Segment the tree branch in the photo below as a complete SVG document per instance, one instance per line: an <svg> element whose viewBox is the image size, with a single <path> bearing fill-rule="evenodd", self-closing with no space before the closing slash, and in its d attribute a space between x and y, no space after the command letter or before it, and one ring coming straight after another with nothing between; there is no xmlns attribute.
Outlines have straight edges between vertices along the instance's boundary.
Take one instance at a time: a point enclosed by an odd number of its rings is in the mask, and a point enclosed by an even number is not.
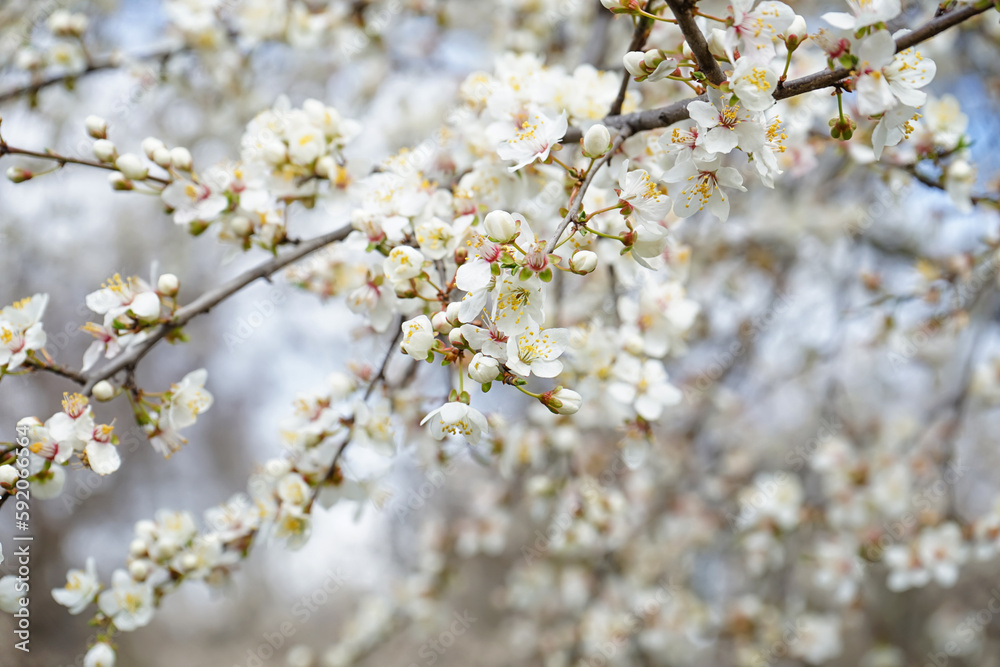
<svg viewBox="0 0 1000 667"><path fill-rule="evenodd" d="M546 253L551 254L555 249L562 235L571 222L574 221L581 208L585 194L596 174L605 164L609 162L626 138L632 134L632 129L627 126L620 130L611 147L604 155L593 163L586 177L577 190L571 202L566 215L559 225L555 233L549 240L546 246Z"/></svg>
<svg viewBox="0 0 1000 667"><path fill-rule="evenodd" d="M29 85L13 89L0 93L0 104L20 96L28 94L34 95L43 89L61 83L77 80L92 73L112 69L116 69L130 60L144 61L151 60L159 60L163 65L173 56L188 49L184 48L178 48L166 49L130 58L117 54L112 54L89 64L83 71L73 74L61 74L37 81Z"/></svg>
<svg viewBox="0 0 1000 667"><path fill-rule="evenodd" d="M178 310L171 320L152 330L145 340L117 358L106 367L86 375L85 394L89 395L97 382L104 380L123 370L133 368L151 348L169 333L183 326L195 317L209 310L256 280L268 277L285 267L327 245L344 239L353 229L349 225L342 228L301 243L292 251L275 257L259 266L244 273L208 292L186 306Z"/></svg>
<svg viewBox="0 0 1000 667"><path fill-rule="evenodd" d="M620 128L628 127L635 133L669 126L689 117L687 106L690 102L697 100L706 101L708 96L703 95L696 97L682 100L666 106L625 115L608 116L602 122L609 127ZM964 7L935 18L909 33L900 37L896 42L896 52L901 51L921 43L954 26L992 9L992 5L978 7L974 6ZM775 99L781 100L832 86L850 76L851 72L845 68L819 72L780 84L774 94ZM565 142L578 141L582 136L582 131L577 128L571 128L564 137Z"/></svg>
<svg viewBox="0 0 1000 667"><path fill-rule="evenodd" d="M39 152L22 149L10 146L4 143L0 142L0 157L7 155L20 155L32 158L50 160L57 162L62 166L66 164L75 164L112 171L120 171L112 164L80 159L65 156L51 152ZM149 175L144 180L152 181L165 185L171 184L171 180Z"/></svg>
<svg viewBox="0 0 1000 667"><path fill-rule="evenodd" d="M642 50L644 47L652 28L653 20L644 16L639 16L635 26L633 36L628 49L629 52ZM608 115L611 116L620 114L631 78L631 74L626 70L623 75L620 87L617 95L609 110ZM649 0L644 10L648 12L651 10L655 0Z"/></svg>
<svg viewBox="0 0 1000 667"><path fill-rule="evenodd" d="M668 5L673 13L698 64L700 69L711 83L718 86L724 82L726 78L718 62L711 53L707 42L692 13L692 3L685 0L667 0Z"/></svg>

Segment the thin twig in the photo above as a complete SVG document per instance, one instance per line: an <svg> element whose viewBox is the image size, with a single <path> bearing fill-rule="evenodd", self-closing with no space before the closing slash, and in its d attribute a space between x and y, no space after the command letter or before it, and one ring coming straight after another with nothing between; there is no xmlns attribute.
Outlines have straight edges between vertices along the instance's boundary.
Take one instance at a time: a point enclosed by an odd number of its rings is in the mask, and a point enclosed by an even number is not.
<svg viewBox="0 0 1000 667"><path fill-rule="evenodd" d="M629 52L642 50L644 47L652 28L653 20L644 16L639 16L634 29L633 36L628 49ZM607 115L611 116L620 114L631 78L631 74L625 70L616 99L613 102ZM650 12L656 0L650 0L646 5L643 11Z"/></svg>
<svg viewBox="0 0 1000 667"><path fill-rule="evenodd" d="M702 95L697 97L682 100L666 106L635 113L607 117L601 122L610 127L620 128L629 127L635 133L666 127L690 117L686 106L691 102L697 100L706 101L708 96ZM901 51L916 45L956 25L992 9L992 5L981 7L967 6L933 19L913 31L902 36L896 42L896 52ZM779 85L774 94L775 99L781 100L833 86L852 74L846 67L814 73ZM578 128L570 128L563 140L568 143L578 141L582 136L582 131Z"/></svg>
<svg viewBox="0 0 1000 667"><path fill-rule="evenodd" d="M332 243L343 240L353 229L349 225L340 229L303 242L287 253L277 256L255 268L247 271L228 282L206 293L191 303L177 311L171 320L152 330L143 342L135 346L105 367L86 376L87 381L84 392L89 395L94 385L101 380L107 379L119 372L134 367L150 349L172 331L181 327L198 315L209 310L256 280L270 276L290 264Z"/></svg>
<svg viewBox="0 0 1000 667"><path fill-rule="evenodd" d="M23 95L34 94L45 88L69 81L74 81L90 74L111 69L115 69L131 61L152 61L159 60L164 65L172 56L187 50L185 47L166 49L139 56L128 57L120 54L113 54L90 63L82 72L57 75L34 82L26 86L16 88L0 93L0 104Z"/></svg>
<svg viewBox="0 0 1000 667"><path fill-rule="evenodd" d="M82 373L66 367L55 364L44 362L38 359L29 357L26 363L33 368L50 372L57 375L67 378L81 385L85 385L87 380L86 376Z"/></svg>
<svg viewBox="0 0 1000 667"><path fill-rule="evenodd" d="M20 155L33 158L49 160L57 162L62 166L66 164L75 164L112 171L120 171L112 164L74 158L54 153L49 151L45 152L39 152L13 147L3 143L0 147L0 157L6 154L13 155ZM152 181L165 185L172 183L167 179L149 175L144 180Z"/></svg>
<svg viewBox="0 0 1000 667"><path fill-rule="evenodd" d="M546 253L551 254L555 249L562 235L570 223L574 221L582 206L585 194L598 171L611 160L613 156L624 141L633 131L627 126L620 130L611 147L603 156L594 162L584 180L580 185L571 202L566 215L559 225L555 233L549 240L546 247Z"/></svg>

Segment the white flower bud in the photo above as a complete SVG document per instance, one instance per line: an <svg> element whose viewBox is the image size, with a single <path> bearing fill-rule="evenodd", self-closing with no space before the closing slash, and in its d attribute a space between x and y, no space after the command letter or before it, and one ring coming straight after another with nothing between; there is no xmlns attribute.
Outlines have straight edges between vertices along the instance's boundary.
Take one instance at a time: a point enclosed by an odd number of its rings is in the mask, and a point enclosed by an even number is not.
<svg viewBox="0 0 1000 667"><path fill-rule="evenodd" d="M73 13L70 19L70 29L72 34L79 37L83 35L89 26L89 19L85 14L79 13Z"/></svg>
<svg viewBox="0 0 1000 667"><path fill-rule="evenodd" d="M477 353L470 363L468 371L469 377L476 382L483 383L491 382L496 379L499 374L499 360L485 355L481 353Z"/></svg>
<svg viewBox="0 0 1000 667"><path fill-rule="evenodd" d="M288 161L287 146L281 140L273 140L266 143L262 148L263 159L273 165L278 165L283 164Z"/></svg>
<svg viewBox="0 0 1000 667"><path fill-rule="evenodd" d="M332 156L327 155L318 159L315 165L315 171L318 176L329 179L331 174L336 174L336 163Z"/></svg>
<svg viewBox="0 0 1000 667"><path fill-rule="evenodd" d="M147 551L147 544L145 540L138 538L131 540L129 547L129 555L133 557L139 557L145 555Z"/></svg>
<svg viewBox="0 0 1000 667"><path fill-rule="evenodd" d="M610 132L607 127L602 124L598 123L589 128L585 134L583 140L583 152L586 157L596 158L602 156L610 149L612 142Z"/></svg>
<svg viewBox="0 0 1000 667"><path fill-rule="evenodd" d="M634 77L643 77L646 73L644 69L645 61L645 56L644 52L638 51L633 51L625 54L623 58L623 63L626 70Z"/></svg>
<svg viewBox="0 0 1000 667"><path fill-rule="evenodd" d="M726 57L725 50L725 30L717 28L713 28L708 36L707 42L708 44L710 53L717 58L722 58Z"/></svg>
<svg viewBox="0 0 1000 667"><path fill-rule="evenodd" d="M94 385L92 391L93 397L99 401L107 401L114 397L115 393L114 386L106 380L103 380Z"/></svg>
<svg viewBox="0 0 1000 667"><path fill-rule="evenodd" d="M350 376L341 372L332 372L327 380L331 388L331 397L335 400L342 400L348 396L357 389L357 382Z"/></svg>
<svg viewBox="0 0 1000 667"><path fill-rule="evenodd" d="M6 177L14 183L20 183L31 179L33 176L32 172L19 167L9 167L6 172Z"/></svg>
<svg viewBox="0 0 1000 667"><path fill-rule="evenodd" d="M19 474L16 468L12 465L4 465L0 467L0 485L8 489L11 489L19 478Z"/></svg>
<svg viewBox="0 0 1000 667"><path fill-rule="evenodd" d="M93 153L101 162L110 163L114 162L117 156L117 151L114 143L106 139L100 139L95 141L93 147Z"/></svg>
<svg viewBox="0 0 1000 667"><path fill-rule="evenodd" d="M449 333L454 327L448 320L446 311L440 311L431 316L431 322L434 330L440 333L445 334Z"/></svg>
<svg viewBox="0 0 1000 667"><path fill-rule="evenodd" d="M646 69L650 70L654 70L658 65L661 62L665 59L664 53L657 49L652 49L647 51L643 55L643 63Z"/></svg>
<svg viewBox="0 0 1000 667"><path fill-rule="evenodd" d="M230 227L235 235L241 237L245 237L253 232L253 226L251 221L246 216L238 215L232 218L229 223Z"/></svg>
<svg viewBox="0 0 1000 667"><path fill-rule="evenodd" d="M112 172L109 176L109 182L113 190L122 191L132 190L134 188L133 183L129 180L120 172Z"/></svg>
<svg viewBox="0 0 1000 667"><path fill-rule="evenodd" d="M806 38L808 31L806 21L801 15L795 15L793 21L785 33L788 36L795 36L798 41L802 41L805 36Z"/></svg>
<svg viewBox="0 0 1000 667"><path fill-rule="evenodd" d="M547 408L554 413L564 415L569 415L574 414L579 411L582 403L582 398L580 394L572 390L561 387L557 387L554 391L542 395L542 399Z"/></svg>
<svg viewBox="0 0 1000 667"><path fill-rule="evenodd" d="M170 152L171 162L176 169L186 171L190 171L192 167L192 157L190 151L183 147L174 147Z"/></svg>
<svg viewBox="0 0 1000 667"><path fill-rule="evenodd" d="M108 644L104 642L100 642L95 644L89 649L84 658L83 667L115 667L116 659L116 655L114 649Z"/></svg>
<svg viewBox="0 0 1000 667"><path fill-rule="evenodd" d="M586 250L580 250L574 254L570 261L570 267L573 272L582 275L587 274L595 270L598 262L598 256L594 252Z"/></svg>
<svg viewBox="0 0 1000 667"><path fill-rule="evenodd" d="M105 119L95 115L90 115L85 120L85 126L87 131L90 136L96 139L106 139L108 127Z"/></svg>
<svg viewBox="0 0 1000 667"><path fill-rule="evenodd" d="M169 169L172 165L171 151L165 147L157 149L153 152L152 159L157 165L165 169Z"/></svg>
<svg viewBox="0 0 1000 667"><path fill-rule="evenodd" d="M131 577L135 580L140 582L145 580L149 573L149 566L147 560L134 560L128 564L128 570Z"/></svg>
<svg viewBox="0 0 1000 667"><path fill-rule="evenodd" d="M694 54L686 40L682 44L682 55L684 59L695 60Z"/></svg>
<svg viewBox="0 0 1000 667"><path fill-rule="evenodd" d="M459 317L459 313L461 309L461 302L453 302L448 304L446 311L447 319L453 326L457 326L460 324Z"/></svg>
<svg viewBox="0 0 1000 667"><path fill-rule="evenodd" d="M467 342L463 336L460 328L453 328L448 334L449 341L454 345L467 345Z"/></svg>
<svg viewBox="0 0 1000 667"><path fill-rule="evenodd" d="M19 69L28 70L32 70L41 67L44 61L40 53L36 50L30 47L23 47L17 51L15 58L15 64Z"/></svg>
<svg viewBox="0 0 1000 667"><path fill-rule="evenodd" d="M515 239L518 235L515 220L509 213L501 210L496 210L487 214L483 222L483 226L488 237L494 241L501 243L506 243Z"/></svg>
<svg viewBox="0 0 1000 667"><path fill-rule="evenodd" d="M70 12L64 9L59 9L52 12L46 23L50 31L56 35L61 36L67 36L71 35L72 18Z"/></svg>
<svg viewBox="0 0 1000 667"><path fill-rule="evenodd" d="M148 137L142 141L141 146L145 154L152 160L153 156L157 149L166 148L165 144L160 140L154 137Z"/></svg>
<svg viewBox="0 0 1000 667"><path fill-rule="evenodd" d="M165 273L158 278L157 285L157 290L163 294L171 296L176 295L179 288L179 280L177 276L171 273Z"/></svg>
<svg viewBox="0 0 1000 667"><path fill-rule="evenodd" d="M119 171L131 180L144 180L148 174L148 169L143 164L140 158L136 154L127 153L122 155L115 160L115 165Z"/></svg>
<svg viewBox="0 0 1000 667"><path fill-rule="evenodd" d="M196 568L198 564L198 557L193 553L186 553L182 555L180 564L181 568L187 571L192 570Z"/></svg>

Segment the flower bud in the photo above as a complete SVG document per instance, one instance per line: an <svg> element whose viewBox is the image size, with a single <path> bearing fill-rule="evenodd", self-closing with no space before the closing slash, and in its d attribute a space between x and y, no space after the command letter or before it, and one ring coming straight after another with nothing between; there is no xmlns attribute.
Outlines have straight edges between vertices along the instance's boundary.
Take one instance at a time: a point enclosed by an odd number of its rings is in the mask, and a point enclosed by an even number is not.
<svg viewBox="0 0 1000 667"><path fill-rule="evenodd" d="M153 152L152 159L157 165L165 169L168 169L172 166L171 151L165 147L157 149Z"/></svg>
<svg viewBox="0 0 1000 667"><path fill-rule="evenodd" d="M435 331L445 334L449 333L454 327L448 320L446 311L440 311L431 316L431 322Z"/></svg>
<svg viewBox="0 0 1000 667"><path fill-rule="evenodd" d="M70 18L70 29L72 34L78 37L83 35L89 26L89 19L85 14L79 13L73 13Z"/></svg>
<svg viewBox="0 0 1000 667"><path fill-rule="evenodd" d="M483 221L483 225L487 236L494 241L501 243L506 243L515 239L518 235L514 218L507 211L497 210L488 213Z"/></svg>
<svg viewBox="0 0 1000 667"><path fill-rule="evenodd" d="M710 53L717 58L722 58L726 57L725 48L725 31L718 28L713 28L708 36L707 42L708 44Z"/></svg>
<svg viewBox="0 0 1000 667"><path fill-rule="evenodd" d="M170 156L171 162L176 169L186 171L190 171L192 167L192 157L190 151L183 147L176 147L170 150Z"/></svg>
<svg viewBox="0 0 1000 667"><path fill-rule="evenodd" d="M117 151L114 143L106 139L99 139L93 143L93 153L101 162L110 163L114 162L117 157Z"/></svg>
<svg viewBox="0 0 1000 667"><path fill-rule="evenodd" d="M179 280L177 276L171 273L166 273L159 276L157 283L157 289L160 293L171 296L175 296L179 288Z"/></svg>
<svg viewBox="0 0 1000 667"><path fill-rule="evenodd" d="M574 254L570 261L570 269L575 273L582 275L587 274L595 270L598 262L598 256L594 252L586 250L580 250Z"/></svg>
<svg viewBox="0 0 1000 667"><path fill-rule="evenodd" d="M115 394L115 390L112 384L106 380L103 380L94 385L92 391L94 398L100 401L107 401L113 398Z"/></svg>
<svg viewBox="0 0 1000 667"><path fill-rule="evenodd" d="M148 174L148 169L143 164L140 158L136 154L127 153L122 155L115 160L115 167L130 180L144 180Z"/></svg>
<svg viewBox="0 0 1000 667"><path fill-rule="evenodd" d="M0 467L0 487L8 489L12 489L19 478L19 474L16 468L12 465L4 465Z"/></svg>
<svg viewBox="0 0 1000 667"><path fill-rule="evenodd" d="M287 146L281 140L273 140L266 143L262 148L263 158L269 163L273 165L279 165L288 161Z"/></svg>
<svg viewBox="0 0 1000 667"><path fill-rule="evenodd" d="M152 159L155 152L158 149L166 148L165 144L160 140L154 137L148 137L143 140L141 146L145 154Z"/></svg>
<svg viewBox="0 0 1000 667"><path fill-rule="evenodd" d="M85 120L85 126L88 133L93 139L106 139L108 127L106 121L101 117L94 115L90 115Z"/></svg>
<svg viewBox="0 0 1000 667"><path fill-rule="evenodd" d="M116 659L116 654L113 648L107 642L98 642L91 647L85 655L83 662L83 667L115 667Z"/></svg>
<svg viewBox="0 0 1000 667"><path fill-rule="evenodd" d="M800 43L807 35L807 25L804 18L800 15L795 15L793 21L784 34L789 38L796 37L796 43Z"/></svg>
<svg viewBox="0 0 1000 667"><path fill-rule="evenodd" d="M461 302L453 302L448 304L446 311L447 320L454 326L458 326L460 323L459 318L459 314L461 307Z"/></svg>
<svg viewBox="0 0 1000 667"><path fill-rule="evenodd" d="M587 130L583 139L583 152L585 156L592 158L596 158L605 154L610 148L612 143L610 132L607 127L602 124L598 123Z"/></svg>
<svg viewBox="0 0 1000 667"><path fill-rule="evenodd" d="M623 58L623 63L626 70L634 77L643 77L646 73L644 68L645 62L645 54L641 51L632 51L625 54Z"/></svg>
<svg viewBox="0 0 1000 667"><path fill-rule="evenodd" d="M146 541L140 538L134 538L129 545L129 555L135 558L145 555L147 552L147 545Z"/></svg>
<svg viewBox="0 0 1000 667"><path fill-rule="evenodd" d="M149 568L147 560L134 560L128 564L129 575L135 580L140 582L145 580L149 573Z"/></svg>
<svg viewBox="0 0 1000 667"><path fill-rule="evenodd" d="M20 167L11 167L7 169L6 174L7 178L14 183L20 183L29 180L33 177L33 173Z"/></svg>
<svg viewBox="0 0 1000 667"><path fill-rule="evenodd" d="M579 411L582 403L582 398L580 394L572 390L567 389L560 386L553 390L542 395L541 399L544 405L553 413L563 415L569 415L574 414Z"/></svg>
<svg viewBox="0 0 1000 667"><path fill-rule="evenodd" d="M499 360L485 355L481 353L476 353L469 365L468 372L470 378L475 381L483 384L494 381L499 374Z"/></svg>
<svg viewBox="0 0 1000 667"><path fill-rule="evenodd" d="M253 232L253 226L251 221L247 217L240 215L236 215L229 221L229 225L234 234L239 237L245 237L249 235Z"/></svg>
<svg viewBox="0 0 1000 667"><path fill-rule="evenodd" d="M120 191L125 191L132 190L134 187L133 183L129 180L120 172L114 172L109 175L109 182L113 190Z"/></svg>
<svg viewBox="0 0 1000 667"><path fill-rule="evenodd" d="M318 176L329 179L331 174L336 174L336 164L332 156L326 155L317 160L314 170Z"/></svg>
<svg viewBox="0 0 1000 667"><path fill-rule="evenodd" d="M453 328L448 334L449 340L452 345L467 345L467 342L464 337L462 333L460 328Z"/></svg>

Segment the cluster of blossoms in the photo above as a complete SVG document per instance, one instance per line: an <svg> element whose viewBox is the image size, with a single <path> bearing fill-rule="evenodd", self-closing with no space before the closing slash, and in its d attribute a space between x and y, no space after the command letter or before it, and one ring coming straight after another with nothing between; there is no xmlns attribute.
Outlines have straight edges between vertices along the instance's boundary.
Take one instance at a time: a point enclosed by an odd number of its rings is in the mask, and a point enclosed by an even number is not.
<svg viewBox="0 0 1000 667"><path fill-rule="evenodd" d="M46 39L36 39L18 47L12 59L12 63L16 68L27 72L36 78L45 75L59 74L72 75L81 73L90 64L85 41L90 23L88 15L59 8L48 14L46 19L41 23L47 31Z"/></svg>
<svg viewBox="0 0 1000 667"><path fill-rule="evenodd" d="M220 584L264 537L296 550L310 541L315 508L345 503L392 508L385 475L404 450L435 476L466 452L496 476L479 487L460 520L430 520L420 530L418 563L391 600L370 599L323 659L327 665L349 665L406 623L427 630L450 613L443 599L459 560L520 554L491 603L514 620L508 631L518 661L559 665L609 658L605 648L630 641L639 655L685 665L712 660L712 644L725 644L738 665L772 662L765 649L785 640L785 654L818 665L842 654L850 611L861 605L863 574L875 566L890 591L956 583L962 566L1000 553L1000 509L964 525L951 516L929 453L887 427L865 448L841 433L781 469L747 444L762 439L726 391L692 396L682 370L692 341L738 320L741 314L709 308L692 289L692 217L702 210L725 222L750 176L775 189L784 171L799 177L815 165L824 143L813 140L829 118L832 139L850 141L859 127L843 110L854 103L872 147L839 143L859 163L879 161L909 172L926 160L943 171L939 184L965 209L973 202L966 119L955 99L924 94L937 68L917 47L899 52L886 24L902 11L898 0L849 2L853 12L823 15L832 29L807 38L805 21L783 2L734 0L705 38L722 82L663 20L650 34L650 49L625 55L624 66L646 94L705 92L707 99L684 100L689 123L632 136L605 116L611 107L634 111L644 98L621 90L621 76L585 64L570 71L532 54L502 54L491 73L474 72L459 87L459 103L431 140L383 160L370 174L349 177L343 152L362 127L314 98L296 108L284 97L248 123L236 160L196 170L189 150L149 137L138 154L119 154L102 118L86 119L94 153L116 189L158 194L176 224L197 235L212 226L238 249L260 247L279 257L294 206L348 211L350 223L338 240L289 272L290 281L325 298L341 297L365 330L396 340L383 368L331 376L329 392L300 398L280 431L286 453L258 467L244 493L207 512L203 531L188 513L163 510L136 525L125 565L102 587L91 559L52 595L74 615L96 602L98 635L87 664L114 664L113 635L147 626L162 598L188 580ZM346 9L314 3L168 1L171 23L192 49L210 52L234 40L315 45L347 28ZM85 353L83 370L159 339L184 340L177 323L179 279L169 273L150 282L116 275L85 301L104 320L83 327L97 339ZM103 476L121 465L111 425L97 425L88 398L74 393L53 418L22 420L32 451L30 478L37 498L58 495L72 456ZM98 401L126 395L137 423L164 457L181 449L183 431L214 403L202 368L160 394L101 381L92 388ZM717 267L707 240L697 269L718 281L712 289L740 294L743 282L778 280L785 260L729 222ZM0 313L0 353L5 372L47 367L41 318L48 298L39 294ZM839 65L848 69L833 97L817 90L791 101L775 97L788 75ZM822 597L769 595L766 585L789 571ZM1000 374L987 365L974 375L974 395L997 400ZM440 390L390 381L387 368L406 362L412 377L439 379ZM520 418L508 420L480 395L491 391L516 404ZM603 0L615 14L640 13L635 0ZM10 491L18 471L0 458L0 489ZM747 257L746 274L726 274L734 247ZM13 581L0 578L0 608L10 609ZM716 567L745 574L710 586ZM7 173L17 182L35 177L22 169ZM715 418L732 428L724 437L715 431ZM945 280L957 289L960 266Z"/></svg>

